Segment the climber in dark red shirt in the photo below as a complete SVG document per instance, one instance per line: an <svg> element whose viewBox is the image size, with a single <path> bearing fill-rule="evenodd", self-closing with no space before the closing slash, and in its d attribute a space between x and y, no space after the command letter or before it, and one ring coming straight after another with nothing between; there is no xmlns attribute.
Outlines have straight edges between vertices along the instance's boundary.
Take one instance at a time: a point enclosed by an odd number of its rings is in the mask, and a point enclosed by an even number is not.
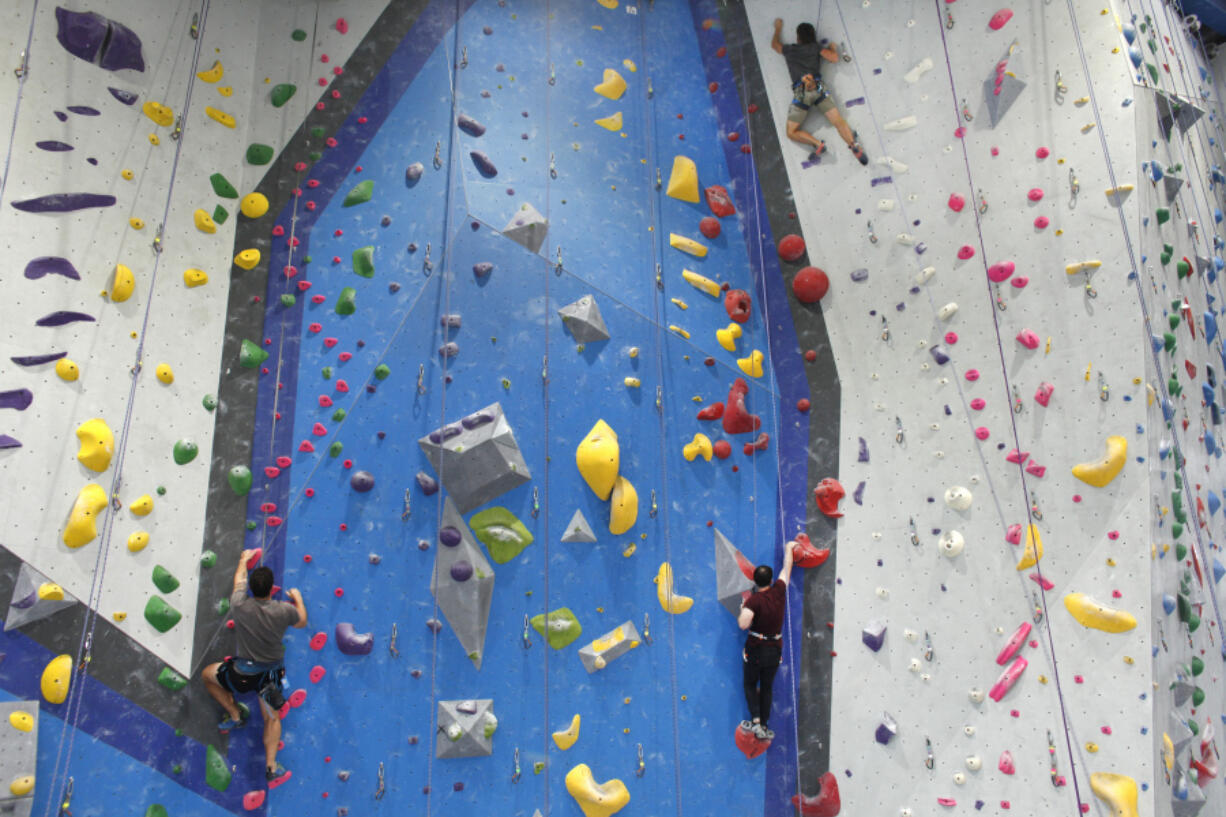
<svg viewBox="0 0 1226 817"><path fill-rule="evenodd" d="M755 587L751 595L744 600L738 618L738 626L748 633L743 653L743 684L751 719L742 723L742 728L753 733L759 740L771 740L775 734L767 726L771 709L773 680L782 659L782 629L785 617L786 597L793 561L794 540L785 545L783 562L778 578L772 584L773 570L767 565L758 565L754 572Z"/></svg>

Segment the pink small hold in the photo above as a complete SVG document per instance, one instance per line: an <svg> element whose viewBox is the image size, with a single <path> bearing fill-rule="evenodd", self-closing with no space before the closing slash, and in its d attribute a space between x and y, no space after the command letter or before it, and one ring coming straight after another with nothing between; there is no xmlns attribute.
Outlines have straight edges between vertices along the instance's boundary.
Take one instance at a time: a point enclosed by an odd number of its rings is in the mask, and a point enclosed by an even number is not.
<svg viewBox="0 0 1226 817"><path fill-rule="evenodd" d="M961 260L967 260L973 257L976 251L969 245L964 245L957 251L957 257Z"/></svg>
<svg viewBox="0 0 1226 817"><path fill-rule="evenodd" d="M322 304L327 298L322 294L317 294L312 296L311 301L315 304Z"/></svg>
<svg viewBox="0 0 1226 817"><path fill-rule="evenodd" d="M1035 154L1036 158L1041 159L1046 159L1050 154L1049 148L1041 146L1036 150Z"/></svg>
<svg viewBox="0 0 1226 817"><path fill-rule="evenodd" d="M987 440L990 435L990 431L985 427L979 427L975 429L975 437L981 441Z"/></svg>
<svg viewBox="0 0 1226 817"><path fill-rule="evenodd" d="M338 338L329 336L325 338L323 342L325 347L326 348L330 349L336 346L338 342Z"/></svg>
<svg viewBox="0 0 1226 817"><path fill-rule="evenodd" d="M291 708L299 708L304 703L308 693L302 688L296 690L289 696L288 701Z"/></svg>
<svg viewBox="0 0 1226 817"><path fill-rule="evenodd" d="M1112 598L1117 599L1122 598L1122 593L1117 589L1112 591Z"/></svg>
<svg viewBox="0 0 1226 817"><path fill-rule="evenodd" d="M955 130L954 134L955 138L961 139L965 137L966 132L966 128L960 126Z"/></svg>
<svg viewBox="0 0 1226 817"><path fill-rule="evenodd" d="M1040 230L1045 229L1049 226L1050 222L1049 218L1045 216L1040 216L1035 218L1033 223L1035 228Z"/></svg>
<svg viewBox="0 0 1226 817"><path fill-rule="evenodd" d="M1019 524L1014 524L1007 527L1006 541L1014 545L1020 545L1022 532L1022 526Z"/></svg>
<svg viewBox="0 0 1226 817"><path fill-rule="evenodd" d="M957 801L953 798L941 797L937 799L939 805L947 807L953 807L957 805Z"/></svg>
<svg viewBox="0 0 1226 817"><path fill-rule="evenodd" d="M1025 468L1026 473L1041 479L1045 475L1046 467L1039 465L1032 460Z"/></svg>
<svg viewBox="0 0 1226 817"><path fill-rule="evenodd" d="M1025 462L1029 457L1029 453L1020 451L1016 448L1009 451L1006 456L1006 461L1013 464L1020 464Z"/></svg>
<svg viewBox="0 0 1226 817"><path fill-rule="evenodd" d="M352 353L347 351L339 354L338 358L340 362L346 362L352 359Z"/></svg>
<svg viewBox="0 0 1226 817"><path fill-rule="evenodd" d="M349 386L344 379L338 379L336 383L336 391L344 393L349 391Z"/></svg>
<svg viewBox="0 0 1226 817"><path fill-rule="evenodd" d="M1010 281L1011 286L1017 289L1022 289L1029 284L1029 278L1026 276L1017 276Z"/></svg>
<svg viewBox="0 0 1226 817"><path fill-rule="evenodd" d="M1016 339L1018 343L1031 350L1037 349L1040 343L1039 336L1033 330L1027 329L1023 329L1017 334Z"/></svg>
<svg viewBox="0 0 1226 817"><path fill-rule="evenodd" d="M1038 202L1043 198L1044 194L1043 190L1040 188L1033 188L1028 191L1027 197L1032 202Z"/></svg>
<svg viewBox="0 0 1226 817"><path fill-rule="evenodd" d="M1073 494L1072 500L1075 504L1079 504L1082 500L1082 496L1078 494Z"/></svg>
<svg viewBox="0 0 1226 817"><path fill-rule="evenodd" d="M980 374L977 369L968 369L964 375L965 379L970 382L978 381Z"/></svg>
<svg viewBox="0 0 1226 817"><path fill-rule="evenodd" d="M308 329L311 333L316 334L322 331L322 324L315 322L309 325Z"/></svg>
<svg viewBox="0 0 1226 817"><path fill-rule="evenodd" d="M1054 588L1054 583L1049 580L1045 577L1041 576L1036 572L1029 574L1030 578L1046 591L1050 590Z"/></svg>
<svg viewBox="0 0 1226 817"><path fill-rule="evenodd" d="M975 398L970 402L970 406L972 409L977 411L982 410L986 407L986 401L981 398Z"/></svg>
<svg viewBox="0 0 1226 817"><path fill-rule="evenodd" d="M257 809L264 805L266 794L264 789L250 791L244 794L242 802L244 810L252 811Z"/></svg>
<svg viewBox="0 0 1226 817"><path fill-rule="evenodd" d="M1000 151L998 147L994 146L990 148L990 155L994 157L998 156Z"/></svg>
<svg viewBox="0 0 1226 817"><path fill-rule="evenodd" d="M961 212L965 205L965 199L962 195L955 193L950 195L947 204L950 209L956 212Z"/></svg>
<svg viewBox="0 0 1226 817"><path fill-rule="evenodd" d="M1012 775L1015 773L1015 761L1010 751L1006 750L1002 752L998 764L998 768L1003 774Z"/></svg>
<svg viewBox="0 0 1226 817"><path fill-rule="evenodd" d="M341 17L338 17L335 24L336 29L339 33L344 34L348 33L349 27L345 18Z"/></svg>
<svg viewBox="0 0 1226 817"><path fill-rule="evenodd" d="M1040 405L1047 407L1054 391L1054 385L1048 382L1042 382L1036 391L1034 398Z"/></svg>
<svg viewBox="0 0 1226 817"><path fill-rule="evenodd" d="M1015 264L1010 261L996 263L990 266L988 270L988 276L991 281L995 283L1000 283L1010 278L1015 270Z"/></svg>
<svg viewBox="0 0 1226 817"><path fill-rule="evenodd" d="M328 637L326 632L320 631L315 634L311 639L309 643L312 650L321 650L327 644Z"/></svg>
<svg viewBox="0 0 1226 817"><path fill-rule="evenodd" d="M1010 801L1004 800L1000 801L1001 810L1011 810L1011 805Z"/></svg>
<svg viewBox="0 0 1226 817"><path fill-rule="evenodd" d="M999 10L993 15L988 24L990 29L995 31L1000 29L1012 18L1013 12L1009 9L1005 8Z"/></svg>
<svg viewBox="0 0 1226 817"><path fill-rule="evenodd" d="M1088 814L1090 810L1090 805L1084 802L1079 804L1081 813L1084 814Z"/></svg>
<svg viewBox="0 0 1226 817"><path fill-rule="evenodd" d="M958 337L957 333L952 331L947 333L944 337L945 342L950 345L955 345L958 341Z"/></svg>
<svg viewBox="0 0 1226 817"><path fill-rule="evenodd" d="M1109 726L1101 726L1100 731L1105 735L1112 735L1112 728Z"/></svg>
<svg viewBox="0 0 1226 817"><path fill-rule="evenodd" d="M1120 534L1118 530L1109 531L1107 535L1110 540L1114 541L1119 539Z"/></svg>
<svg viewBox="0 0 1226 817"><path fill-rule="evenodd" d="M309 671L309 678L312 683L318 683L322 680L326 673L326 669L320 665L316 665Z"/></svg>

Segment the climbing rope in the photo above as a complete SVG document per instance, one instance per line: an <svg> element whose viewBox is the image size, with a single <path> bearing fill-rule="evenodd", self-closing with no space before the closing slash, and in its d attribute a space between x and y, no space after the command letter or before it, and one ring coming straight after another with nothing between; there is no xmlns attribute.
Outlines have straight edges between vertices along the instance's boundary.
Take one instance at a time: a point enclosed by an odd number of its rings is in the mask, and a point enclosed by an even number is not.
<svg viewBox="0 0 1226 817"><path fill-rule="evenodd" d="M2 204L7 185L13 150L15 144L17 126L24 94L25 83L29 74L29 63L34 31L40 0L34 0L30 13L30 24L27 34L25 48L21 55L21 63L14 71L18 84L18 88L15 100L10 131L9 143L5 156L3 174L0 178L0 204Z"/></svg>
<svg viewBox="0 0 1226 817"><path fill-rule="evenodd" d="M550 381L546 369L542 378L542 392L544 423L544 476L543 529L546 534L543 538L543 595L545 602L543 632L550 632L550 607L551 603L549 575L550 515L551 434L550 429L551 398ZM543 711L542 756L548 757L552 732L550 725L549 686L549 668L550 650L546 636L546 646L542 646L543 662ZM542 258L542 276L544 280L544 302L546 306L543 322L544 340L544 366L548 367L550 359L550 340L551 270L548 258ZM552 129L551 104L554 85L551 80L546 82L545 103L545 155L552 157ZM546 5L545 48L545 65L552 67L552 37L553 3L549 0ZM544 177L545 189L545 218L547 227L551 226L552 176L547 167ZM544 814L550 814L550 764L546 762L544 770L543 794Z"/></svg>

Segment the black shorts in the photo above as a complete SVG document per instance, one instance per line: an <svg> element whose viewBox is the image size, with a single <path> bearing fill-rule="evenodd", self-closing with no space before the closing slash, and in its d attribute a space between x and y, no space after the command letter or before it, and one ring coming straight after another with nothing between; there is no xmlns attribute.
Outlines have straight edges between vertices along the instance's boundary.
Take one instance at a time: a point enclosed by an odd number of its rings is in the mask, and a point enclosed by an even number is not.
<svg viewBox="0 0 1226 817"><path fill-rule="evenodd" d="M230 657L220 664L217 671L217 682L234 694L258 692L260 698L274 711L280 710L285 704L283 690L284 668L280 667L257 674L249 675L236 671L234 658Z"/></svg>

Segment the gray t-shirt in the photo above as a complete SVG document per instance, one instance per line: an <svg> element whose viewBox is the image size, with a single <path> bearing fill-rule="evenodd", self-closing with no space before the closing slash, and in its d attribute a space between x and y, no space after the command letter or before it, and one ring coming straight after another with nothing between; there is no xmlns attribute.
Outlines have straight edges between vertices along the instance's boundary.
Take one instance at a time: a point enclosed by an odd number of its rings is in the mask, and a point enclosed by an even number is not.
<svg viewBox="0 0 1226 817"><path fill-rule="evenodd" d="M259 600L249 596L244 582L233 593L230 600L232 617L235 623L236 657L245 658L257 663L276 663L283 659L285 649L282 640L286 629L298 621L298 613L294 604L268 599Z"/></svg>

